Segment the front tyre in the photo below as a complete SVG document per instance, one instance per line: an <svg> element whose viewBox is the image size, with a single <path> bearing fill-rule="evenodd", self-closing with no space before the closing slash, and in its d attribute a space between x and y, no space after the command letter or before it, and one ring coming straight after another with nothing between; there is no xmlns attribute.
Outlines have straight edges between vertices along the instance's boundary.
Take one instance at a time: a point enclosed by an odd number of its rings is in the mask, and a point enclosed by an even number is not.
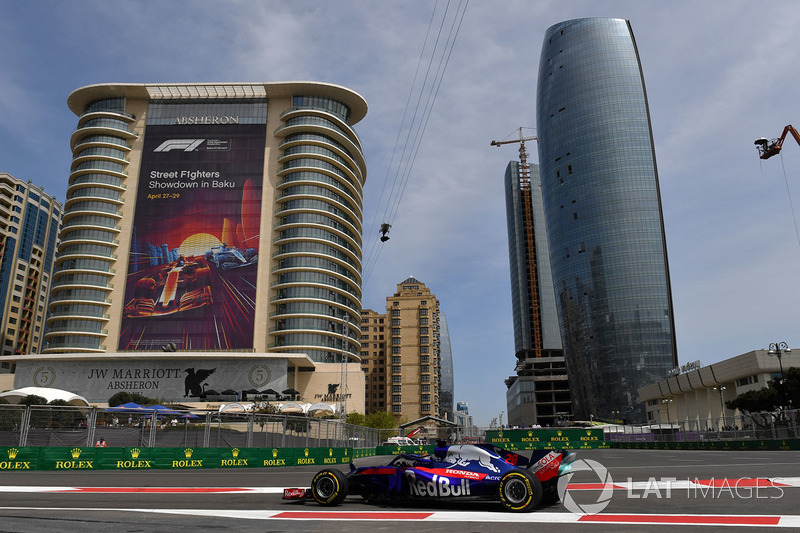
<svg viewBox="0 0 800 533"><path fill-rule="evenodd" d="M506 473L501 479L498 486L498 494L501 502L507 510L515 512L525 512L533 510L542 501L543 489L541 483L537 477L526 470L518 469Z"/></svg>
<svg viewBox="0 0 800 533"><path fill-rule="evenodd" d="M321 505L326 506L334 506L339 504L346 498L348 491L348 483L344 473L336 469L325 469L318 472L314 477L311 484L312 497Z"/></svg>

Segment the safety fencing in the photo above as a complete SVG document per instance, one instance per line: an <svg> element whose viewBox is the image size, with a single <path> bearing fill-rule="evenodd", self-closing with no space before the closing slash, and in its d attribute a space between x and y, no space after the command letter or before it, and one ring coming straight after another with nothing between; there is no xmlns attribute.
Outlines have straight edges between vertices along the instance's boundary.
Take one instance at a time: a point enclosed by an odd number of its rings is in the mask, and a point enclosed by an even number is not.
<svg viewBox="0 0 800 533"><path fill-rule="evenodd" d="M295 447L273 446L228 447L210 446L179 446L167 447L129 446L101 447L80 445L38 446L0 446L0 471L56 470L61 471L183 469L221 469L340 465L349 463L356 459L378 455L393 455L401 453L430 454L435 450L433 445L399 446L373 446L357 447L320 445L321 439L316 439L314 445ZM484 437L486 442L514 451L545 449L560 449L581 450L603 448L699 450L800 450L800 439L761 439L718 441L674 441L620 442L603 440L603 429L565 428L564 429L486 430Z"/></svg>
<svg viewBox="0 0 800 533"><path fill-rule="evenodd" d="M380 444L380 432L376 429L347 424L337 419L320 419L302 416L262 414L247 412L209 412L155 411L155 417L150 413L112 413L102 408L41 405L0 405L0 446L27 447L92 447L102 439L104 446L116 448L271 448L350 448L373 447Z"/></svg>
<svg viewBox="0 0 800 533"><path fill-rule="evenodd" d="M753 413L711 418L697 418L658 423L635 425L612 425L604 427L605 434L604 439L616 444L629 443L699 443L710 444L716 442L718 447L726 442L735 441L751 442L772 440L779 441L800 438L800 426L798 422L800 410L783 410L781 411Z"/></svg>

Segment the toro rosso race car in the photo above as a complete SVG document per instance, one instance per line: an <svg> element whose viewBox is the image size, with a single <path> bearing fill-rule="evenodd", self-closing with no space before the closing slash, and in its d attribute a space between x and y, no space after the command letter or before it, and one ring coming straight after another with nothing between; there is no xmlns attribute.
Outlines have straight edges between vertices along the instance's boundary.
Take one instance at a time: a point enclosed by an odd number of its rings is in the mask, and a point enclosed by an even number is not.
<svg viewBox="0 0 800 533"><path fill-rule="evenodd" d="M487 444L438 446L432 455L401 454L396 456L386 465L356 468L351 462L349 474L336 469L323 469L315 475L309 489L284 489L284 499L305 501L313 499L322 506L333 506L339 504L350 494L358 495L369 501L385 503L420 500L482 499L500 501L507 510L518 512L531 511L543 501L553 503L558 501L557 485L559 476L566 473L575 457L571 452L560 450L533 450L530 458Z"/></svg>

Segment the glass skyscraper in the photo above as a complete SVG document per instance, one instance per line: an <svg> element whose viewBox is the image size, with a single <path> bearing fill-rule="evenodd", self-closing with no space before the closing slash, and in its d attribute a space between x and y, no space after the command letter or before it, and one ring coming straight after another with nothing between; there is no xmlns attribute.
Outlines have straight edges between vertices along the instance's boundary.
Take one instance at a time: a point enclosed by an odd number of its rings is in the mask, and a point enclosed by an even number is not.
<svg viewBox="0 0 800 533"><path fill-rule="evenodd" d="M504 179L509 246L509 256L516 363L514 375L505 380L508 417L508 423L515 425L554 425L571 418L571 406L550 265L548 240L545 225L539 165L529 165L527 172L523 171L521 162L511 161L507 166Z"/></svg>
<svg viewBox="0 0 800 533"><path fill-rule="evenodd" d="M579 419L594 417L644 421L644 409L637 397L637 388L662 378L677 364L674 322L662 212L652 132L640 59L629 21L621 19L589 18L561 22L546 30L540 61L537 98L538 149L552 269L575 417Z"/></svg>
<svg viewBox="0 0 800 533"><path fill-rule="evenodd" d="M548 352L561 351L562 345L559 329L552 279L541 189L540 175L538 165L530 165L530 188L522 187L520 177L520 163L512 160L507 166L504 179L506 199L506 208L509 245L509 261L511 278L515 352L534 351L534 320L538 320L541 333L541 349ZM533 250L528 250L525 236L526 226L522 195L529 194L532 211ZM532 302L531 275L536 276L536 302ZM535 305L538 310L536 314L532 310Z"/></svg>

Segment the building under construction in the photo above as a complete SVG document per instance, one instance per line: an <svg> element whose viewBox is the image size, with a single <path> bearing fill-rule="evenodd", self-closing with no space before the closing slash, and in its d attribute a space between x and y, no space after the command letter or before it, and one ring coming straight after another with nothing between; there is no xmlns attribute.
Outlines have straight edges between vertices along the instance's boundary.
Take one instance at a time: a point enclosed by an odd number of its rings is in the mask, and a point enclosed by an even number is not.
<svg viewBox="0 0 800 533"><path fill-rule="evenodd" d="M528 166L525 142L536 137L523 137L521 129L519 139L508 141L493 141L492 145L498 146L509 143L519 143L521 161L511 161L506 170L505 183L515 348L516 359L515 374L506 380L507 394L508 423L512 425L531 425L554 426L564 423L572 418L571 400L557 314L557 310L550 268L549 248L545 226L538 165Z"/></svg>

